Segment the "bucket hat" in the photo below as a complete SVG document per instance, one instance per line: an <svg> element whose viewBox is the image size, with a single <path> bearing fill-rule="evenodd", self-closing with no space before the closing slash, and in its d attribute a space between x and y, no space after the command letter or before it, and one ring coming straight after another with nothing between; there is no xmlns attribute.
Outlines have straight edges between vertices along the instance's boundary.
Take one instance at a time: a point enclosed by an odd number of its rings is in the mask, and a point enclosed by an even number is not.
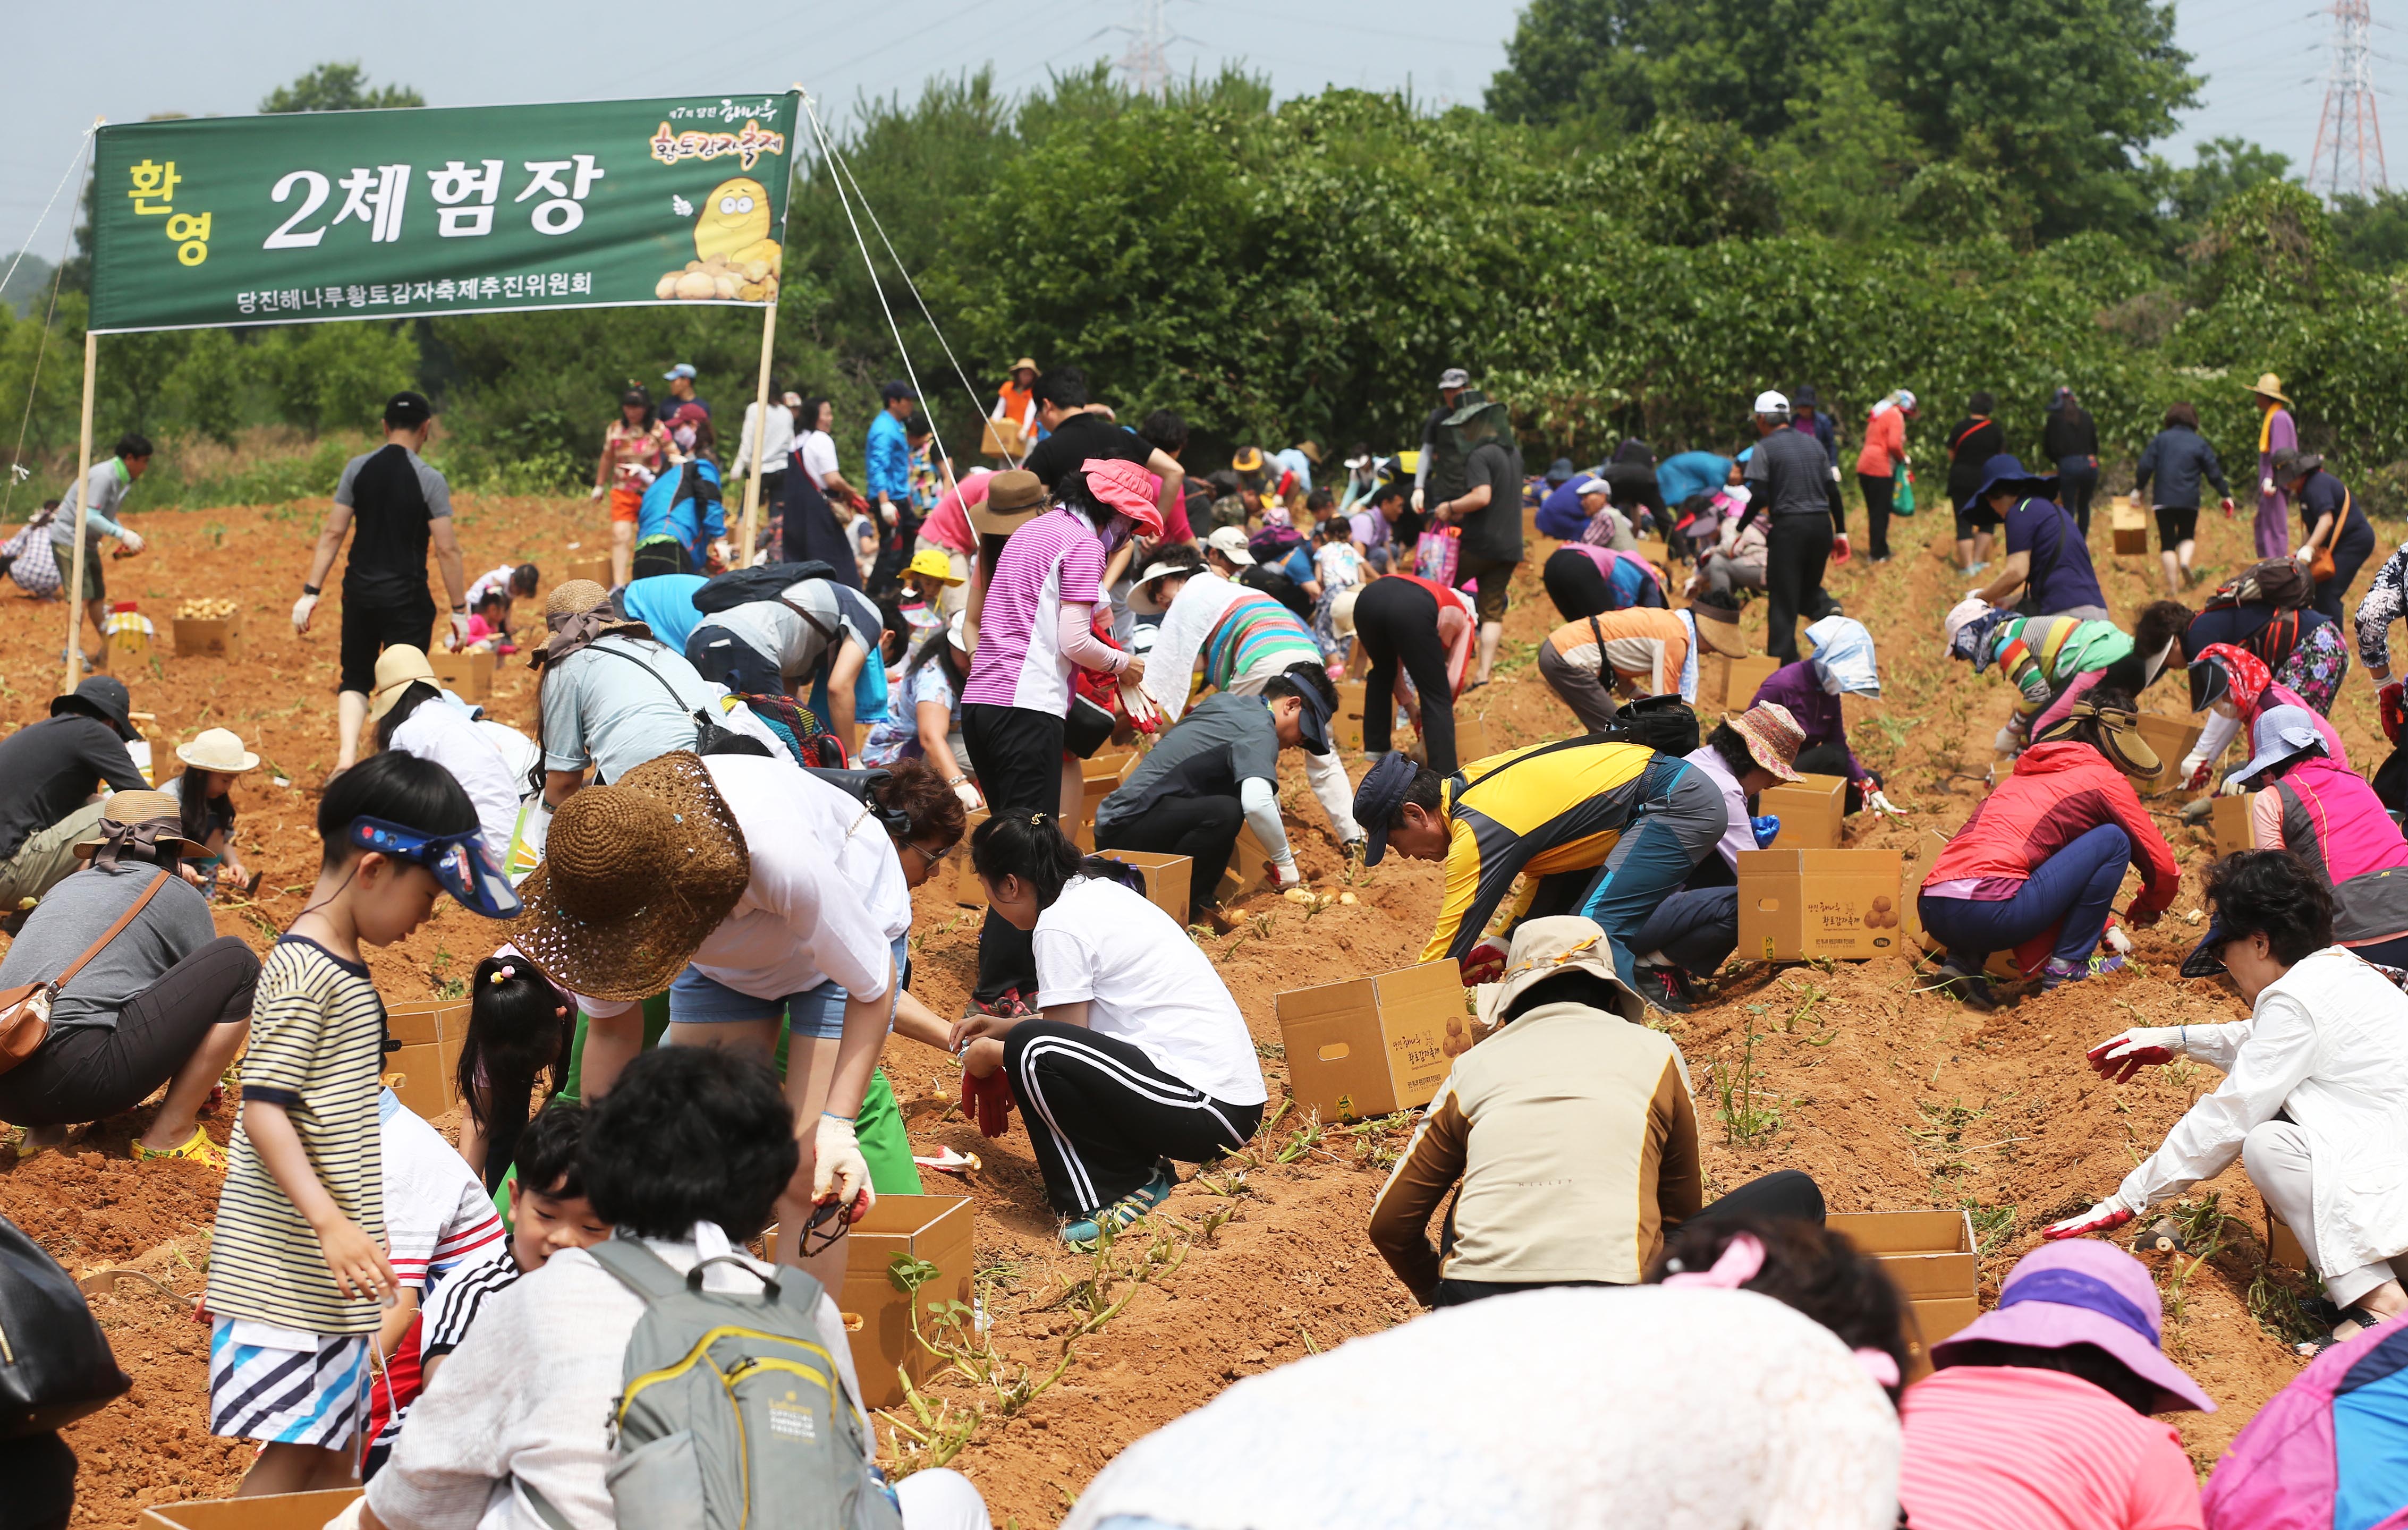
<svg viewBox="0 0 2408 1530"><path fill-rule="evenodd" d="M2251 391L2258 395L2272 398L2286 408L2292 406L2292 401L2283 393L2281 380L2275 373L2268 372L2261 375Z"/></svg>
<svg viewBox="0 0 2408 1530"><path fill-rule="evenodd" d="M179 746L175 751L177 758L187 766L214 772L236 774L252 770L260 762L260 756L246 750L238 735L228 729L211 728L203 731L189 743Z"/></svg>
<svg viewBox="0 0 2408 1530"><path fill-rule="evenodd" d="M1686 608L1693 620L1700 640L1710 650L1727 658L1739 658L1747 656L1748 649L1740 633L1737 608L1700 599Z"/></svg>
<svg viewBox="0 0 2408 1530"><path fill-rule="evenodd" d="M200 853L203 848L181 832L179 798L164 791L132 790L113 794L105 804L99 822L72 847L78 859L93 859L107 849L132 850L147 858L153 846L163 842L177 842L193 853ZM103 865L114 865L113 854Z"/></svg>
<svg viewBox="0 0 2408 1530"><path fill-rule="evenodd" d="M547 597L545 612L548 621L580 614L604 606L609 600L609 592L599 582L590 579L570 579L554 588Z"/></svg>
<svg viewBox="0 0 2408 1530"><path fill-rule="evenodd" d="M1555 459L1546 470L1543 480L1552 487L1559 487L1572 479L1577 472L1569 457Z"/></svg>
<svg viewBox="0 0 2408 1530"><path fill-rule="evenodd" d="M2323 467L2325 460L2320 453L2300 451L2294 449L2286 448L2275 451L2270 460L2269 472L2278 484L2287 482L2293 479L2312 475Z"/></svg>
<svg viewBox="0 0 2408 1530"><path fill-rule="evenodd" d="M441 689L427 655L420 649L406 645L394 645L383 650L376 662L374 688L369 695L369 718L372 722L382 718L395 705L411 683L422 682Z"/></svg>
<svg viewBox="0 0 2408 1530"><path fill-rule="evenodd" d="M1745 742L1752 759L1782 781L1796 782L1804 779L1795 767L1795 757L1805 740L1802 727L1786 708L1774 702L1756 703L1741 714L1725 713L1722 720Z"/></svg>
<svg viewBox="0 0 2408 1530"><path fill-rule="evenodd" d="M916 552L907 568L907 572L935 579L948 586L964 582L963 579L953 572L950 557L945 552L933 549L922 549Z"/></svg>
<svg viewBox="0 0 2408 1530"><path fill-rule="evenodd" d="M1982 482L1958 508L1967 510L1986 501L1990 494L2002 489L2012 490L2027 496L2055 499L2059 482L2055 475L2043 475L2028 472L2018 459L2011 454L2001 453L1989 458L1984 465Z"/></svg>
<svg viewBox="0 0 2408 1530"><path fill-rule="evenodd" d="M1793 407L1799 408L1819 408L1820 405L1819 396L1815 389L1811 384L1799 387L1792 396Z"/></svg>
<svg viewBox="0 0 2408 1530"><path fill-rule="evenodd" d="M2325 753L2326 744L2310 713L2300 708L2283 706L2267 708L2258 717L2253 731L2254 755L2232 778L2243 786L2252 786L2261 773L2306 755Z"/></svg>
<svg viewBox="0 0 2408 1530"><path fill-rule="evenodd" d="M2192 1409L2212 1413L2217 1406L2189 1376L2162 1353L2162 1321L2158 1293L2147 1269L2129 1254L2101 1240L2084 1238L2048 1243L2023 1257L2007 1276L1995 1308L1930 1348L1934 1364L1944 1366L1955 1347L1984 1340L2054 1350L2087 1343L2106 1352L2159 1392L2152 1411Z"/></svg>
<svg viewBox="0 0 2408 1530"><path fill-rule="evenodd" d="M1506 1011L1526 991L1566 972L1584 972L1610 982L1616 993L1615 1009L1623 1019L1636 1022L1642 1018L1642 1001L1621 981L1606 933L1593 919L1573 915L1527 919L1514 931L1503 973L1497 983L1481 985L1475 1001L1481 1018L1492 1022Z"/></svg>
<svg viewBox="0 0 2408 1530"><path fill-rule="evenodd" d="M1207 538L1206 547L1220 553L1240 567L1254 565L1257 561L1249 548L1244 528L1234 526L1224 526L1213 531Z"/></svg>
<svg viewBox="0 0 2408 1530"><path fill-rule="evenodd" d="M570 795L552 819L543 861L518 889L525 908L507 937L559 986L597 998L632 1001L662 993L743 895L750 879L749 851L741 830L695 753L676 751L631 769L611 785L586 788Z"/></svg>
<svg viewBox="0 0 2408 1530"><path fill-rule="evenodd" d="M981 536L1008 536L1043 510L1048 499L1042 481L1033 473L1022 468L993 474L984 500L967 508L973 529Z"/></svg>
<svg viewBox="0 0 2408 1530"><path fill-rule="evenodd" d="M134 740L140 736L130 719L130 694L122 680L106 675L86 679L71 693L54 697L48 711L54 717L72 712L91 716L110 725L123 739Z"/></svg>
<svg viewBox="0 0 2408 1530"><path fill-rule="evenodd" d="M1025 355L1014 362L1010 370L1015 374L1023 370L1034 372L1040 370L1033 359Z"/></svg>

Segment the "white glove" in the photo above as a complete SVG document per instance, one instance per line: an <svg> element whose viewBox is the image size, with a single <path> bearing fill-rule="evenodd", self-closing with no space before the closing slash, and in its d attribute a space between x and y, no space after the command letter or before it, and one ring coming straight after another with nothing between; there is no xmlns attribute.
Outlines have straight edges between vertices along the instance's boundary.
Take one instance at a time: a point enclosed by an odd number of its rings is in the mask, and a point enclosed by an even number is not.
<svg viewBox="0 0 2408 1530"><path fill-rule="evenodd" d="M874 1205L875 1198L865 1156L858 1146L854 1122L824 1112L817 1122L814 1139L813 1200L822 1203L835 1198L849 1206L858 1197L867 1197L867 1204Z"/></svg>
<svg viewBox="0 0 2408 1530"><path fill-rule="evenodd" d="M1994 737L1994 751L2000 754L2012 754L2019 752L2024 746L2023 733L2012 725L2001 726Z"/></svg>
<svg viewBox="0 0 2408 1530"><path fill-rule="evenodd" d="M1411 499L1412 509L1417 513L1423 512L1425 501L1425 494L1423 490L1417 487L1413 490Z"/></svg>
<svg viewBox="0 0 2408 1530"><path fill-rule="evenodd" d="M1292 854L1286 854L1270 863L1269 867L1274 884L1278 888L1283 890L1301 885L1303 879L1293 859Z"/></svg>
<svg viewBox="0 0 2408 1530"><path fill-rule="evenodd" d="M125 551L130 553L140 553L147 544L138 533L130 528L120 528L119 540Z"/></svg>
<svg viewBox="0 0 2408 1530"><path fill-rule="evenodd" d="M305 593L296 600L293 608L291 620L296 634L306 634L308 629L312 612L320 598L317 594Z"/></svg>
<svg viewBox="0 0 2408 1530"><path fill-rule="evenodd" d="M1902 818L1905 812L1889 800L1883 790L1876 787L1866 799L1867 805L1877 813Z"/></svg>
<svg viewBox="0 0 2408 1530"><path fill-rule="evenodd" d="M589 498L595 501L602 499L606 493L606 488L601 485L596 485L592 490Z"/></svg>
<svg viewBox="0 0 2408 1530"><path fill-rule="evenodd" d="M2121 925L2111 925L2105 930L2103 938L2115 954L2129 956L2135 948L2130 937Z"/></svg>
<svg viewBox="0 0 2408 1530"><path fill-rule="evenodd" d="M2273 494L2275 491L2275 485L2273 479L2270 477L2261 479L2261 494L2268 495Z"/></svg>
<svg viewBox="0 0 2408 1530"><path fill-rule="evenodd" d="M453 611L451 616L451 635L450 647L456 651L465 646L467 637L469 619L465 611Z"/></svg>
<svg viewBox="0 0 2408 1530"><path fill-rule="evenodd" d="M984 809L985 802L977 785L965 778L953 783L952 790L968 812Z"/></svg>

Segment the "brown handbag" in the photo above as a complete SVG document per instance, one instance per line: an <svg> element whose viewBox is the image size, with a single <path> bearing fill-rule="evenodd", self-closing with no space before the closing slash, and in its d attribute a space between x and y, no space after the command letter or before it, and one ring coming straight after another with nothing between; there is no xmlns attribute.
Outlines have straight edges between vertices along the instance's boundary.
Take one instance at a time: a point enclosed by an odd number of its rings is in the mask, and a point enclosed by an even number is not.
<svg viewBox="0 0 2408 1530"><path fill-rule="evenodd" d="M117 921L54 979L0 990L0 1073L8 1072L30 1058L48 1037L51 1007L60 990L133 921L175 873L163 870Z"/></svg>

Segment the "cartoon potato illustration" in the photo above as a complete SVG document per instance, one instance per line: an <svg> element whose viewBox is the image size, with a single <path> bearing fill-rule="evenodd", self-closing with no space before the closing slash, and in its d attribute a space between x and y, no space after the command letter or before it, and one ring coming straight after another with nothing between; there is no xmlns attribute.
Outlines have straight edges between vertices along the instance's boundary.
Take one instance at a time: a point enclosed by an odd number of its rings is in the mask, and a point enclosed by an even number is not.
<svg viewBox="0 0 2408 1530"><path fill-rule="evenodd" d="M728 179L710 192L699 210L695 230L696 254L707 263L721 255L727 268L739 268L753 261L766 261L774 270L781 250L771 235L771 220L767 191L758 181L741 177Z"/></svg>

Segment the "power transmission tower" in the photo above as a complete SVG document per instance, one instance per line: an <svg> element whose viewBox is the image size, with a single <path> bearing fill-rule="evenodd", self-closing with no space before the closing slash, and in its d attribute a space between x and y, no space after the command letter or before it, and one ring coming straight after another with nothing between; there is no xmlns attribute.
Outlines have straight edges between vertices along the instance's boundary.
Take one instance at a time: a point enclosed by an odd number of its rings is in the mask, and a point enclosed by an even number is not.
<svg viewBox="0 0 2408 1530"><path fill-rule="evenodd" d="M1138 0L1136 24L1121 29L1130 33L1129 46L1116 64L1134 91L1142 94L1159 94L1168 85L1171 77L1166 50L1174 37L1165 19L1166 0Z"/></svg>
<svg viewBox="0 0 2408 1530"><path fill-rule="evenodd" d="M2344 194L2366 196L2387 187L2372 72L2370 0L2333 0L2329 8L2335 21L2331 62L2314 153L2308 167L2308 184L2329 198Z"/></svg>

